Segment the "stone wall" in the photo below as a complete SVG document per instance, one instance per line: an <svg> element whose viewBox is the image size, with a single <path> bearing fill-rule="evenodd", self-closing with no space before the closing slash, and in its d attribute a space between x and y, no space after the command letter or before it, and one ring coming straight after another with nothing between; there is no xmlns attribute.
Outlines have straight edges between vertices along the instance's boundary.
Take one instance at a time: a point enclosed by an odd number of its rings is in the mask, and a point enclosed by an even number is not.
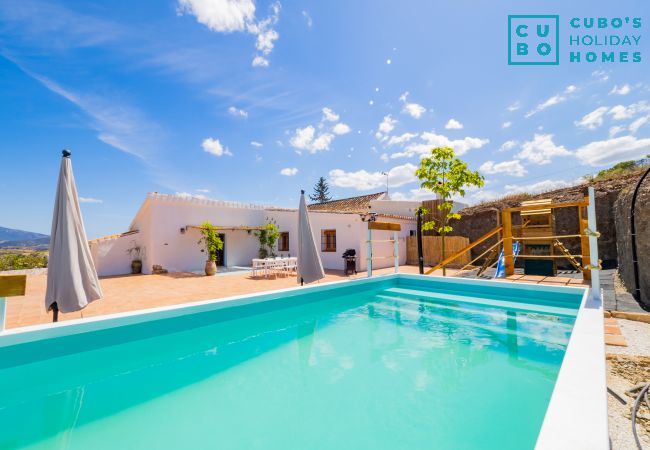
<svg viewBox="0 0 650 450"><path fill-rule="evenodd" d="M636 200L635 215L637 254L639 272L641 296L640 300L646 307L650 309L650 179L646 177L646 181L640 189ZM630 211L634 187L630 186L619 195L611 214L615 217L615 224L618 234L617 244L619 273L626 288L631 292L635 287L632 259Z"/></svg>

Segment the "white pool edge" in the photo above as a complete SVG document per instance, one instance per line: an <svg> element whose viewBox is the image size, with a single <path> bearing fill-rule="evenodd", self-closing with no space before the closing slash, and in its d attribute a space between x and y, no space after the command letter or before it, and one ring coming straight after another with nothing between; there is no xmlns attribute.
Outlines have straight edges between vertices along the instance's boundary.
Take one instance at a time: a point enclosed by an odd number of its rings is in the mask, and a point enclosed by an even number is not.
<svg viewBox="0 0 650 450"><path fill-rule="evenodd" d="M609 450L608 416L607 405L605 348L604 337L604 319L602 295L591 295L592 291L588 289L585 293L569 342L535 448L537 450Z"/></svg>

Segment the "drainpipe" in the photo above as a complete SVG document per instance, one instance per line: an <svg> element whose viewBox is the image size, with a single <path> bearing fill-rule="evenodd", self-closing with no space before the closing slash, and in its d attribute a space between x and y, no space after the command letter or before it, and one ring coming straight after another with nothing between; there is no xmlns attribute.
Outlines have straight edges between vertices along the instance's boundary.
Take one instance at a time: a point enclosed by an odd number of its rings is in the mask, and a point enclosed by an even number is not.
<svg viewBox="0 0 650 450"><path fill-rule="evenodd" d="M638 260L636 240L635 211L635 206L639 190L644 180L650 173L650 167L638 181L635 188L632 198L630 216L631 243L632 253L632 261L634 277L634 288L632 294L637 301L641 301L640 282L638 264Z"/></svg>

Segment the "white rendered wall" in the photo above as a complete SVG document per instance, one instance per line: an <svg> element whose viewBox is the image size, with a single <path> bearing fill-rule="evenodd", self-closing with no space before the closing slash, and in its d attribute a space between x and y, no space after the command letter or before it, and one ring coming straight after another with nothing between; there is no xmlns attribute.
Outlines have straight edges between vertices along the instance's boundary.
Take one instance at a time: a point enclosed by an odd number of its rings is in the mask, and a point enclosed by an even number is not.
<svg viewBox="0 0 650 450"><path fill-rule="evenodd" d="M203 271L207 255L201 251L203 247L197 243L200 238L199 230L189 229L182 235L180 229L189 225L198 226L207 220L216 226L258 226L264 223L264 211L260 209L227 207L199 201L172 199L153 199L150 208L150 217L154 225L150 229L150 244L154 250L150 264L157 264L171 272L182 271ZM249 234L245 231L225 231L226 239L225 261L227 265L250 265L251 259L257 255L258 242L253 233Z"/></svg>
<svg viewBox="0 0 650 450"><path fill-rule="evenodd" d="M130 248L140 245L139 233L116 238L97 241L90 244L91 252L96 269L99 276L109 276L127 274L131 273L131 257L127 251Z"/></svg>
<svg viewBox="0 0 650 450"><path fill-rule="evenodd" d="M416 201L408 201L386 200L370 200L370 212L374 212L380 214L390 214L411 217L415 217L416 209L423 203ZM432 194L432 200L436 195Z"/></svg>

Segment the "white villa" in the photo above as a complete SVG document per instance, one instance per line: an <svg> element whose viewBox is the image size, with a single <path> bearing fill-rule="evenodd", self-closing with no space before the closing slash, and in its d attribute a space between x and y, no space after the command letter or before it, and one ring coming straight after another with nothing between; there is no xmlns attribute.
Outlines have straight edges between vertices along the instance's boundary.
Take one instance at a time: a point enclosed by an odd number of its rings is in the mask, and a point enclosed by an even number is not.
<svg viewBox="0 0 650 450"><path fill-rule="evenodd" d="M148 194L132 222L127 232L95 239L89 242L99 276L130 274L131 258L127 249L136 246L142 247L142 273L151 274L155 264L171 272L197 272L203 270L206 258L203 247L197 243L200 238L200 225L206 220L217 226L224 242L223 252L219 256L218 265L251 267L252 259L258 256L259 242L254 232L269 221L275 222L281 233L276 252L279 256L297 256L297 209L278 208L178 195L154 193ZM367 223L362 221L361 214L375 213L378 221L399 223L399 264L406 264L406 237L415 233L415 212L420 202L390 200L385 192L309 205L310 219L315 240L320 249L324 268L343 270L342 253L348 249L356 250L358 271L367 269ZM372 261L375 269L394 265L392 242L378 242L373 244L373 257L386 257ZM373 231L373 240L392 240L392 231Z"/></svg>

